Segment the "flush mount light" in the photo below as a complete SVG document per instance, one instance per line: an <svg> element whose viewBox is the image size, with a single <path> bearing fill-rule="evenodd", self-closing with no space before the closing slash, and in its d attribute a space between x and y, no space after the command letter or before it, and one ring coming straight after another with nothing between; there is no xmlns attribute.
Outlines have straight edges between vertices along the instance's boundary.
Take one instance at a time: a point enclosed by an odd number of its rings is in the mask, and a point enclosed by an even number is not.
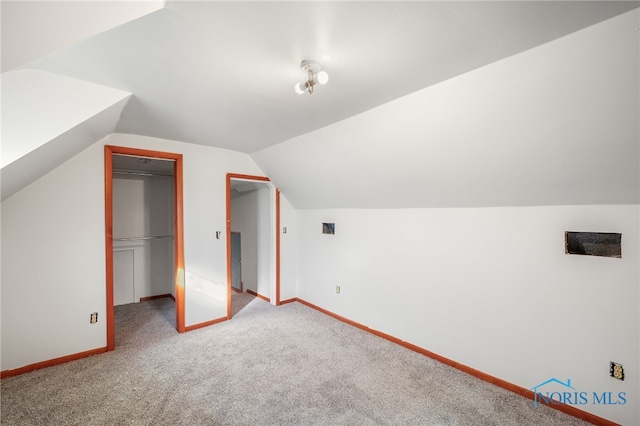
<svg viewBox="0 0 640 426"><path fill-rule="evenodd" d="M306 81L297 83L295 86L296 93L303 94L306 90L309 94L313 94L315 85L318 84L323 85L327 83L329 77L327 72L322 70L319 63L312 61L305 60L301 62L300 68L302 72L306 73L307 77Z"/></svg>

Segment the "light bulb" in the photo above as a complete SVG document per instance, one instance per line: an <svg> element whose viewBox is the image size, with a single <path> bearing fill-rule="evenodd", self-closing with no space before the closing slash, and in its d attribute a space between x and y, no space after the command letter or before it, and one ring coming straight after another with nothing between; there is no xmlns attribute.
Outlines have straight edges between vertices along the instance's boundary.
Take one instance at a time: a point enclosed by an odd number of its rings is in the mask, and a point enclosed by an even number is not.
<svg viewBox="0 0 640 426"><path fill-rule="evenodd" d="M327 83L329 78L328 73L324 71L321 71L316 74L316 80L319 84L323 85Z"/></svg>
<svg viewBox="0 0 640 426"><path fill-rule="evenodd" d="M305 92L306 88L306 83L298 83L295 85L295 89L296 93L301 94L302 94Z"/></svg>

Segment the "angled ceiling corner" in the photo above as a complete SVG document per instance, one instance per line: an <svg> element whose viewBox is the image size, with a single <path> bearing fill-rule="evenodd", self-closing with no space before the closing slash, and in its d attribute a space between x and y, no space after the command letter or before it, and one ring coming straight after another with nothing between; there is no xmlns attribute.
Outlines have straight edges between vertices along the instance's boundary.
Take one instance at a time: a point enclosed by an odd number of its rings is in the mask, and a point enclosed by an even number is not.
<svg viewBox="0 0 640 426"><path fill-rule="evenodd" d="M1 185L1 199L4 200L61 164L68 159L102 138L114 131L131 93L43 71L25 69L3 73L1 78L2 98L2 132Z"/></svg>
<svg viewBox="0 0 640 426"><path fill-rule="evenodd" d="M3 72L22 66L34 60L125 23L164 8L166 0L110 1L28 1L3 0L0 5L0 14L2 34L1 41L1 68Z"/></svg>

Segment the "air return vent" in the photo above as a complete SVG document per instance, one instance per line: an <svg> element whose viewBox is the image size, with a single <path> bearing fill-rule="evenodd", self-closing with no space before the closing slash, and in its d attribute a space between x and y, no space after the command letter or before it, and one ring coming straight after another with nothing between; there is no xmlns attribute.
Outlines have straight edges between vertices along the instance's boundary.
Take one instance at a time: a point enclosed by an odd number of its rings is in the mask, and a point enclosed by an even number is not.
<svg viewBox="0 0 640 426"><path fill-rule="evenodd" d="M578 232L567 231L565 234L565 253L570 254L574 254L606 257L621 258L621 234L617 233Z"/></svg>
<svg viewBox="0 0 640 426"><path fill-rule="evenodd" d="M335 234L335 223L323 223L322 226L322 233L325 234L331 234L331 235Z"/></svg>

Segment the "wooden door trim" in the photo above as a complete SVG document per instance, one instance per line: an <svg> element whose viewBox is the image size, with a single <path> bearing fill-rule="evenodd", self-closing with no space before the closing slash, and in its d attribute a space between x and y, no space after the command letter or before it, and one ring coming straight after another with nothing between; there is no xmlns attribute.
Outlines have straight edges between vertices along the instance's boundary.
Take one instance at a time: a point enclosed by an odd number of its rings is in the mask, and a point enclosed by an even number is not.
<svg viewBox="0 0 640 426"><path fill-rule="evenodd" d="M115 338L113 280L113 172L113 155L115 154L171 160L175 160L174 175L174 200L173 204L174 222L174 248L175 254L174 258L175 274L174 280L175 292L176 329L181 333L185 332L184 291L184 261L183 206L183 171L182 154L171 153L151 150L105 145L105 224L106 292L107 352L115 349Z"/></svg>
<svg viewBox="0 0 640 426"><path fill-rule="evenodd" d="M275 198L276 217L275 224L276 251L275 256L275 271L276 287L275 302L276 306L280 306L281 303L280 298L280 228L281 230L280 221L280 192L276 187Z"/></svg>
<svg viewBox="0 0 640 426"><path fill-rule="evenodd" d="M113 178L112 161L112 151L110 146L105 146L105 171L105 246L106 268L106 324L107 342L106 351L113 351L115 347L114 313L113 262L113 188L112 180Z"/></svg>
<svg viewBox="0 0 640 426"><path fill-rule="evenodd" d="M227 173L226 178L226 248L227 288L228 292L227 309L227 319L231 319L232 309L231 297L232 297L231 266L231 179L238 179L265 182L270 182L269 177L231 173ZM279 190L275 187L275 261L275 302L276 306L280 305L279 297L280 293L280 242L279 233L280 213Z"/></svg>

